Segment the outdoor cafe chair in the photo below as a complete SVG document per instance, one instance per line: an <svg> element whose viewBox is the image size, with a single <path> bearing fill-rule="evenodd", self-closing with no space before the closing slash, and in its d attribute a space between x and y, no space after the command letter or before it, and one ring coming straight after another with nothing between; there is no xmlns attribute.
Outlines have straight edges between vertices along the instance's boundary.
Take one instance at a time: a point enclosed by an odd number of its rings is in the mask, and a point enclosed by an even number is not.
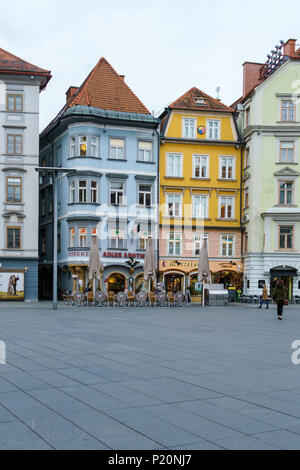
<svg viewBox="0 0 300 470"><path fill-rule="evenodd" d="M115 295L113 291L108 291L108 306L111 307L109 306L114 306L115 304Z"/></svg>
<svg viewBox="0 0 300 470"><path fill-rule="evenodd" d="M175 306L175 297L173 292L169 292L167 293L168 301L168 306L172 306L171 305Z"/></svg>
<svg viewBox="0 0 300 470"><path fill-rule="evenodd" d="M95 304L95 300L94 297L93 292L89 291L88 293L87 291L86 298L86 304L87 308L91 303L94 308Z"/></svg>
<svg viewBox="0 0 300 470"><path fill-rule="evenodd" d="M145 306L147 305L148 297L146 293L144 292L140 292L136 294L136 302L137 306Z"/></svg>
<svg viewBox="0 0 300 470"><path fill-rule="evenodd" d="M154 292L149 292L148 297L149 306L156 306L156 296Z"/></svg>
<svg viewBox="0 0 300 470"><path fill-rule="evenodd" d="M175 305L179 306L183 306L183 305L185 298L184 294L180 291L181 292L176 292L174 296L174 301Z"/></svg>
<svg viewBox="0 0 300 470"><path fill-rule="evenodd" d="M156 294L156 305L161 306L159 307L167 306L168 304L168 300L166 294L164 292L160 292Z"/></svg>
<svg viewBox="0 0 300 470"><path fill-rule="evenodd" d="M135 304L135 296L133 292L131 291L129 291L127 297L127 302L129 307L129 305L134 306Z"/></svg>
<svg viewBox="0 0 300 470"><path fill-rule="evenodd" d="M76 291L73 295L73 306L76 307L81 307L85 306L86 303L85 296L82 292L78 291Z"/></svg>
<svg viewBox="0 0 300 470"><path fill-rule="evenodd" d="M108 302L107 297L108 296L104 293L99 291L97 292L96 293L95 300L97 304L97 306L101 307L102 306L106 305L106 307Z"/></svg>
<svg viewBox="0 0 300 470"><path fill-rule="evenodd" d="M124 292L118 292L115 297L115 303L117 303L117 305L121 307L125 307L127 302L127 294Z"/></svg>

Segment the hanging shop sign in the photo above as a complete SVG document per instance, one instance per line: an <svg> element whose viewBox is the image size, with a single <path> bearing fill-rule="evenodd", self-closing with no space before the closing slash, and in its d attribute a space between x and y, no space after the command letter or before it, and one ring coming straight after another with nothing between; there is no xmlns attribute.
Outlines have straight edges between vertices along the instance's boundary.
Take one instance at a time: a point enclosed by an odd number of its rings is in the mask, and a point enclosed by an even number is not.
<svg viewBox="0 0 300 470"><path fill-rule="evenodd" d="M136 253L122 252L118 252L104 251L102 255L103 257L112 258L128 258L139 259L143 259L145 258L145 254L143 253Z"/></svg>

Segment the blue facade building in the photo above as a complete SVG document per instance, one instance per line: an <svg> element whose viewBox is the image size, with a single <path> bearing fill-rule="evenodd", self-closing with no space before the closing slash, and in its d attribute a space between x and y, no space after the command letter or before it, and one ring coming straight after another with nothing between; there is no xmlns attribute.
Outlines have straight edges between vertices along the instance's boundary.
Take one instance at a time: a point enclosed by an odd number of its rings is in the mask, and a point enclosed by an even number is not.
<svg viewBox="0 0 300 470"><path fill-rule="evenodd" d="M153 237L157 251L158 209L158 161L159 143L158 122L125 83L124 76L118 74L105 59L102 57L80 87L69 87L66 104L57 116L40 135L40 167L58 166L69 170L60 174L58 182L58 280L59 290L84 288L88 286L88 261L92 234L97 233L100 257L103 264L103 273L99 288L107 291L138 290L143 282L143 265L147 237ZM40 173L40 298L50 297L52 290L53 194L51 177L46 171Z"/></svg>

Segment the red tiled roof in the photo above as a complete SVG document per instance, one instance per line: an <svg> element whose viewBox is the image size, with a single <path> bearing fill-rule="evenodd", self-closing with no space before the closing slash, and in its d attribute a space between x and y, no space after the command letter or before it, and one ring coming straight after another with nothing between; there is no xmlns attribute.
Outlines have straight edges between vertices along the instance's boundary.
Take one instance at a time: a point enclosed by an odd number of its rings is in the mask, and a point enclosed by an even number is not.
<svg viewBox="0 0 300 470"><path fill-rule="evenodd" d="M48 74L51 72L36 66L16 56L1 48L0 49L0 71L10 71L25 72L38 73L36 74L43 73L41 74L48 73Z"/></svg>
<svg viewBox="0 0 300 470"><path fill-rule="evenodd" d="M41 85L41 89L45 87L48 82L51 78L51 74L50 71L43 69L32 64L28 62L1 48L0 49L0 73L28 74L36 75L45 76L45 79Z"/></svg>
<svg viewBox="0 0 300 470"><path fill-rule="evenodd" d="M189 90L183 95L171 104L170 103L169 108L182 109L195 110L206 111L233 112L233 109L225 105L220 101L208 95L199 89L194 87ZM206 100L206 104L196 104L196 98L203 98Z"/></svg>
<svg viewBox="0 0 300 470"><path fill-rule="evenodd" d="M123 78L116 72L106 59L102 57L84 81L78 90L67 102L67 107L78 105L90 106L106 110L147 114L150 114L149 110L142 103L125 82Z"/></svg>

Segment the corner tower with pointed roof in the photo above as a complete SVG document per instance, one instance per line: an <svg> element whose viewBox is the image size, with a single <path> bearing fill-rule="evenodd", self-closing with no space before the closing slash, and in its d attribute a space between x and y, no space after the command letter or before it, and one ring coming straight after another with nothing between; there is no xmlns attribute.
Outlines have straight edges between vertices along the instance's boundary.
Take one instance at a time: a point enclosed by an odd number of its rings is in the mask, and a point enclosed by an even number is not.
<svg viewBox="0 0 300 470"><path fill-rule="evenodd" d="M241 144L235 123L233 109L195 87L193 87L167 107L161 116L160 177L160 200L162 209L160 215L160 278L166 285L167 291L185 290L189 287L195 302L200 298L195 287L198 273L198 259L203 238L207 237L211 277L212 282L234 287L237 290L241 288L242 280L240 213L241 197Z"/></svg>
<svg viewBox="0 0 300 470"><path fill-rule="evenodd" d="M36 301L38 297L38 235L39 231L38 218L38 192L39 188L38 175L35 169L39 163L39 92L44 90L51 77L50 71L38 67L1 48L0 49L0 206L0 300L15 300Z"/></svg>
<svg viewBox="0 0 300 470"><path fill-rule="evenodd" d="M158 200L157 168L159 143L158 122L125 82L123 75L119 75L106 59L102 57L79 87L71 86L67 91L65 105L40 135L40 166L57 166L73 169L73 173L63 177L58 191L59 213L59 225L58 229L60 250L58 256L60 289L85 289L88 285L88 261L92 234L98 233L100 257L104 268L99 288L106 291L138 290L143 281L143 264L147 237L152 234L154 239L157 228L157 212L154 207ZM52 187L46 171L40 189L40 261L41 295L45 297L52 275L52 216L51 211Z"/></svg>

